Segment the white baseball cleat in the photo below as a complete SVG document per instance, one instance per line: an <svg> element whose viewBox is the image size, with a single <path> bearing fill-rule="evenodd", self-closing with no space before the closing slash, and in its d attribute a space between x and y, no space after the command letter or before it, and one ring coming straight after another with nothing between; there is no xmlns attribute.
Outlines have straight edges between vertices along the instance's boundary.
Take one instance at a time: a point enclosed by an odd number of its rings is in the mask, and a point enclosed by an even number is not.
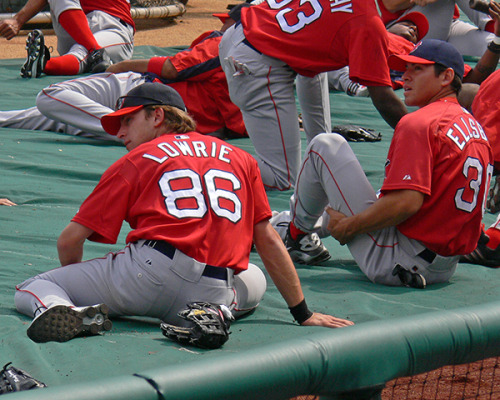
<svg viewBox="0 0 500 400"><path fill-rule="evenodd" d="M103 303L98 305L83 307L71 307L63 305L58 305L50 308L35 317L27 331L28 337L35 342L42 343L51 341L64 342L71 340L76 336L88 334L95 335L102 331L109 331L112 327L112 323L108 318L108 307Z"/></svg>
<svg viewBox="0 0 500 400"><path fill-rule="evenodd" d="M321 241L319 237L316 233L303 234L298 236L295 240L291 237L289 227L286 234L285 244L292 260L293 261L300 264L314 265L326 261L331 258L331 257L328 251Z"/></svg>

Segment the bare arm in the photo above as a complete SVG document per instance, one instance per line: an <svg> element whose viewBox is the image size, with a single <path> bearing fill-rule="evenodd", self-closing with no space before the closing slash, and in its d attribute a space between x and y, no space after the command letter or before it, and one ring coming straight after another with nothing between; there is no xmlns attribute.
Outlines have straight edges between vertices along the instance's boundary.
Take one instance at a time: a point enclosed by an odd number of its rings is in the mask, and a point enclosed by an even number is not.
<svg viewBox="0 0 500 400"><path fill-rule="evenodd" d="M388 86L369 86L368 90L373 103L376 108L385 121L393 128L394 128L402 117L408 113L406 107L400 98L397 96L392 88Z"/></svg>
<svg viewBox="0 0 500 400"><path fill-rule="evenodd" d="M353 239L356 235L376 231L391 226L397 225L404 221L416 213L422 205L424 198L424 194L414 190L395 190L386 194L361 213L348 217L341 213L330 208L326 210L330 216L330 220L328 225L328 229L333 237L339 241L342 245L347 243Z"/></svg>
<svg viewBox="0 0 500 400"><path fill-rule="evenodd" d="M298 305L304 298L300 282L294 266L284 245L279 235L267 220L259 223L255 226L254 233L254 242L257 250L271 278L288 305L290 307ZM333 328L354 325L349 321L318 313L314 313L311 317L301 324L303 325L314 326L323 326Z"/></svg>
<svg viewBox="0 0 500 400"><path fill-rule="evenodd" d="M134 72L143 73L147 72L147 69L149 61L148 59L141 59L139 60L125 60L120 62L116 64L111 65L106 71L107 72L115 73L132 71ZM161 78L173 80L177 78L178 74L177 70L175 68L169 59L166 59L163 65L161 74Z"/></svg>
<svg viewBox="0 0 500 400"><path fill-rule="evenodd" d="M85 241L94 231L76 222L70 222L60 235L57 242L57 246L60 262L62 266L77 263L82 261L83 253L83 246Z"/></svg>
<svg viewBox="0 0 500 400"><path fill-rule="evenodd" d="M12 19L8 19L0 21L0 36L4 37L9 40L18 34L23 25L44 8L47 4L47 0L28 0L24 6Z"/></svg>
<svg viewBox="0 0 500 400"><path fill-rule="evenodd" d="M464 83L474 83L481 84L491 73L495 71L500 59L500 54L494 53L487 49L474 68L464 78ZM496 36L500 37L500 4L491 0L490 5L490 14L494 21L495 21L494 30Z"/></svg>

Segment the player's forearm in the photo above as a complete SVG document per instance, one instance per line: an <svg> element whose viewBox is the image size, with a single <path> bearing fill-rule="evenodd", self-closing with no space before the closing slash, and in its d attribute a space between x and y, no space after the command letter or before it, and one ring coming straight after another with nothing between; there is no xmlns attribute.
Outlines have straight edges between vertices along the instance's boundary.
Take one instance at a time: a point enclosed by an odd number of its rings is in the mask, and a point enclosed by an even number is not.
<svg viewBox="0 0 500 400"><path fill-rule="evenodd" d="M289 307L293 307L300 303L304 298L299 279L294 266L282 241L278 234L266 220L267 226L257 224L254 236L254 243L268 273Z"/></svg>
<svg viewBox="0 0 500 400"><path fill-rule="evenodd" d="M125 60L114 64L110 65L106 71L107 72L115 73L126 72L130 71L135 72L142 73L147 72L148 60Z"/></svg>
<svg viewBox="0 0 500 400"><path fill-rule="evenodd" d="M47 0L28 0L24 7L16 14L14 18L18 23L20 28L23 25L43 9L47 4Z"/></svg>
<svg viewBox="0 0 500 400"><path fill-rule="evenodd" d="M61 265L64 266L81 262L83 257L83 248L85 240L94 232L92 230L80 224L74 222L70 222L60 235L57 242L57 249Z"/></svg>
<svg viewBox="0 0 500 400"><path fill-rule="evenodd" d="M384 120L394 129L401 118L408 113L406 107L402 101L395 93L391 87L383 86L372 86L368 88L373 103Z"/></svg>
<svg viewBox="0 0 500 400"><path fill-rule="evenodd" d="M397 226L416 213L420 208L423 202L423 194L413 190L400 190L390 192L378 200L365 210L352 216L341 216L335 212L329 212L331 219L328 227L333 237L337 239L342 244L347 243L358 235L377 231L392 226Z"/></svg>
<svg viewBox="0 0 500 400"><path fill-rule="evenodd" d="M464 78L464 83L474 83L481 84L491 73L495 71L500 59L500 54L487 49L475 66ZM500 38L500 4L493 1L490 4L490 13L495 21L495 35Z"/></svg>

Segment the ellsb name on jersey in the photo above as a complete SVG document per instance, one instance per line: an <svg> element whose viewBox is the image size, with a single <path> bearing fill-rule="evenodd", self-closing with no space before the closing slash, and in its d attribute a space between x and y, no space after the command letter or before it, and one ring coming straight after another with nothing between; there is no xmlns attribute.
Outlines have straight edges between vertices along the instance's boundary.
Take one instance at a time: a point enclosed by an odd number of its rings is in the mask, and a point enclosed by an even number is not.
<svg viewBox="0 0 500 400"><path fill-rule="evenodd" d="M488 141L483 129L479 123L470 116L466 121L462 116L459 122L455 122L449 129L446 134L447 138L448 137L462 150L468 142L472 139L482 139Z"/></svg>
<svg viewBox="0 0 500 400"><path fill-rule="evenodd" d="M161 164L170 158L173 158L181 156L204 158L214 158L227 163L231 163L231 160L227 157L233 150L232 148L217 142L212 142L209 149L204 142L200 141L172 140L172 143L164 142L158 144L157 146L161 151L163 157L156 156L146 153L142 156L145 158L150 159ZM175 139L190 138L186 135L177 135Z"/></svg>

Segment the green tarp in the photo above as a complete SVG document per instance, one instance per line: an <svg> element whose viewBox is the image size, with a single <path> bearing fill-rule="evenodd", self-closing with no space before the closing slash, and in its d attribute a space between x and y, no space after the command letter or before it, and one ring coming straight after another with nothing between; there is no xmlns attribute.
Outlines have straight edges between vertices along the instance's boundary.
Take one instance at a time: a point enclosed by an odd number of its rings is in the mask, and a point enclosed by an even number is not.
<svg viewBox="0 0 500 400"><path fill-rule="evenodd" d="M96 184L104 170L127 151L117 144L47 132L18 130L0 128L0 197L6 197L17 203L17 207L0 207L0 365L11 361L52 387L64 389L68 384L93 385L96 379L103 388L109 381L108 393L120 398L121 382L136 382L131 374L164 368L189 377L189 369L201 360L208 369L212 359L255 359L264 349L284 349L288 340L307 340L311 335L345 340L350 328L336 330L314 327L299 327L294 324L284 301L270 280L263 301L256 312L232 325L230 339L221 349L209 351L182 347L163 338L156 320L133 318L113 320L113 330L103 336L80 338L64 343L36 344L28 339L25 332L31 319L16 312L13 300L15 285L36 274L58 266L56 242L58 236ZM485 310L496 308L487 304L500 300L498 284L500 271L461 263L449 283L434 285L422 290L376 285L369 282L357 267L346 247L329 238L324 241L333 258L320 266L297 266L307 301L314 310L356 321L356 332L362 332L365 324L370 330L379 325L390 333L391 326L414 316L425 328L426 314L486 304ZM331 93L333 124L355 123L382 132L383 140L377 143L351 143L374 187L379 188L383 179L383 168L392 133L367 98L352 98L342 93ZM33 106L38 91L62 77L45 77L24 81L19 75L20 60L2 60L0 64L1 80L0 110L20 109ZM124 226L117 245L86 243L84 257L93 258L123 247L128 226ZM269 192L272 210L286 210L291 192ZM134 57L148 57L154 54L170 54L178 49L138 47ZM239 139L231 142L250 152L254 150L248 139ZM224 382L238 379L239 371L234 370L231 377L213 376ZM263 267L256 253L252 253L251 262ZM486 213L484 221L489 224L495 220L495 216ZM139 379L137 390L149 386ZM377 369L376 363L372 358L368 367ZM463 332L457 333L468 335L469 328L465 327ZM156 398L153 390L147 398Z"/></svg>

